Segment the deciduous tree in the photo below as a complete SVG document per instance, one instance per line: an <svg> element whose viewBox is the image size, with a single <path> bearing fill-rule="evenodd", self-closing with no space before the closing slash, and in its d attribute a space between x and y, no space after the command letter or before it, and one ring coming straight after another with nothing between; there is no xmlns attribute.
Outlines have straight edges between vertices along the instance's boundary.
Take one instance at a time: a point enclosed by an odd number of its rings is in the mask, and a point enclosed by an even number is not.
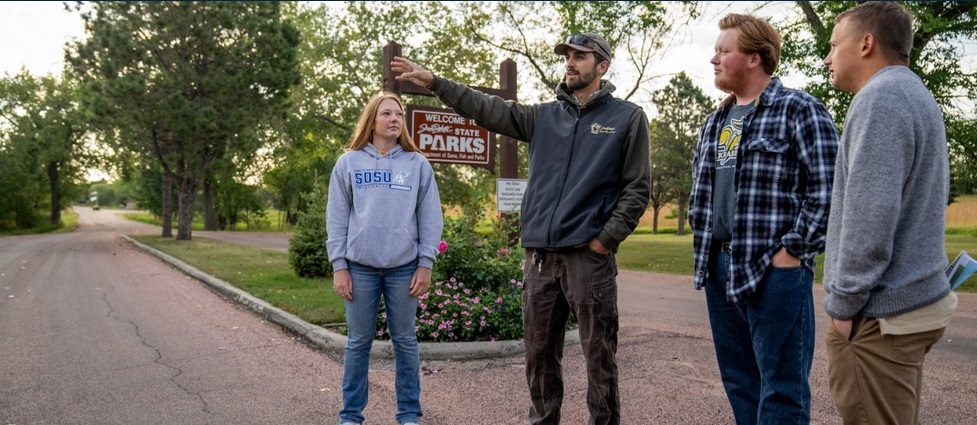
<svg viewBox="0 0 977 425"><path fill-rule="evenodd" d="M17 158L23 164L12 167L12 171L20 169L22 176L44 185L46 190L30 191L29 186L10 186L3 189L7 191L25 192L18 196L47 197L51 224L60 223L64 195L71 197L78 193L82 167L90 162L84 150L84 139L89 130L77 103L77 89L69 74L64 78L49 76L35 77L25 71L17 75L0 79L0 120L8 128L6 153ZM33 207L40 203L36 201L27 204Z"/></svg>
<svg viewBox="0 0 977 425"><path fill-rule="evenodd" d="M656 179L661 186L662 196L674 199L678 207L678 235L684 235L688 200L692 187L692 161L699 130L715 104L705 94L685 73L681 72L670 80L667 86L654 92L653 99L658 108L658 114L652 121L652 160L655 172L660 175Z"/></svg>
<svg viewBox="0 0 977 425"><path fill-rule="evenodd" d="M297 60L298 30L281 16L282 3L266 2L93 2L80 6L88 38L71 45L68 50L69 61L88 85L92 111L124 125L137 125L145 137L125 141L127 148L159 162L165 174L173 179L179 191L178 239L190 240L194 201L201 183L211 165L229 152L246 155L258 149L252 134L260 123L283 113L290 89L299 82Z"/></svg>
<svg viewBox="0 0 977 425"><path fill-rule="evenodd" d="M974 116L977 112L977 71L963 69L961 61L964 54L964 41L977 39L977 2L947 1L900 2L916 17L915 32L909 66L921 77L928 88L932 91L944 114L952 156L951 165L955 179L977 174L973 157L967 155L977 144ZM801 12L796 19L780 24L784 37L783 66L787 72L799 71L814 78L804 89L825 102L841 127L852 95L832 88L822 61L830 49L829 41L834 25L834 17L858 2L821 2L797 1L797 7ZM957 187L968 187L964 182L955 182Z"/></svg>

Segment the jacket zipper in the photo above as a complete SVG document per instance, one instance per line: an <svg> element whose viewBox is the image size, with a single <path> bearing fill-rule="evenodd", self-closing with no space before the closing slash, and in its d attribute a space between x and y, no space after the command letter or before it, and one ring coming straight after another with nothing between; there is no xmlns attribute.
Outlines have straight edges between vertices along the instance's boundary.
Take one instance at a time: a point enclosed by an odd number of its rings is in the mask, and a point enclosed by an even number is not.
<svg viewBox="0 0 977 425"><path fill-rule="evenodd" d="M571 144L567 160L564 169L564 173L561 180L560 190L558 196L557 203L551 211L547 228L547 246L552 248L554 238L553 221L555 214L559 207L562 201L562 195L564 191L570 166L573 156L576 140L576 135L578 131L579 121L581 111L580 108L576 108L576 114L574 123L574 127L571 139Z"/></svg>

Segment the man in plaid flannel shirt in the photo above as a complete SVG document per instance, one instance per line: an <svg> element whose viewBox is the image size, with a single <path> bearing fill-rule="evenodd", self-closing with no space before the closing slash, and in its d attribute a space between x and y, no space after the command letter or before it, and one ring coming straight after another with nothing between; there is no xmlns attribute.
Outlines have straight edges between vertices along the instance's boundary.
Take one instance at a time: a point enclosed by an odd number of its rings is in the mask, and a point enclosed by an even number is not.
<svg viewBox="0 0 977 425"><path fill-rule="evenodd" d="M812 288L815 255L823 251L838 137L834 122L822 103L808 94L785 87L773 74L779 62L781 37L768 22L749 15L729 14L719 22L720 32L713 59L716 86L730 94L702 126L693 162L693 187L690 199L689 219L694 235L696 289L705 289L714 343L722 380L737 424L806 424L810 422L810 391L808 379L813 357L815 327Z"/></svg>

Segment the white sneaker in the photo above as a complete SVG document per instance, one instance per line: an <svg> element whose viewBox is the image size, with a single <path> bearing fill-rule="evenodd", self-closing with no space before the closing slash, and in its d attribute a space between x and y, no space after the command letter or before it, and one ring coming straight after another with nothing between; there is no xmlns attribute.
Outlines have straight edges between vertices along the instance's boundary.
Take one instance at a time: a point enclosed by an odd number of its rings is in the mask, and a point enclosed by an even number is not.
<svg viewBox="0 0 977 425"><path fill-rule="evenodd" d="M419 425L419 423L415 422L406 422L402 424L400 425Z"/></svg>

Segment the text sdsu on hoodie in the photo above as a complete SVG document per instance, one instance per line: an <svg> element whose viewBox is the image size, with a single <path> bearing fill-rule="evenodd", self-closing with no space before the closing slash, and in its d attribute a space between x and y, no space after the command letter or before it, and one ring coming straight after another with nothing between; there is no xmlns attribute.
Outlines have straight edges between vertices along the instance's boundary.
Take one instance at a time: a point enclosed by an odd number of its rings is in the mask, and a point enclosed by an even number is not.
<svg viewBox="0 0 977 425"><path fill-rule="evenodd" d="M349 151L340 156L331 174L326 215L328 257L335 270L347 269L347 260L377 268L394 268L418 259L420 267L431 268L435 260L443 226L439 194L431 165L421 153L405 151L398 144L383 156L369 143L362 149Z"/></svg>

